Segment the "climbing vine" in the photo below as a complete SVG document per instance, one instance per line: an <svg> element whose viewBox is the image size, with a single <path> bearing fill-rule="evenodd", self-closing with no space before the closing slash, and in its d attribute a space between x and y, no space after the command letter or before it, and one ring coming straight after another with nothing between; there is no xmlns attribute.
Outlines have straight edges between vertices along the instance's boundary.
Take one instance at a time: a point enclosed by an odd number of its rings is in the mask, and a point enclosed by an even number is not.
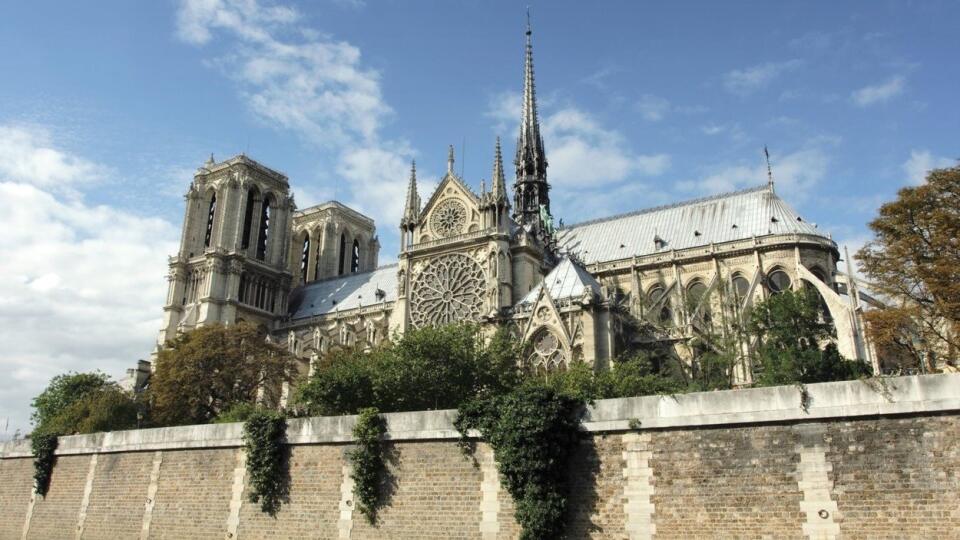
<svg viewBox="0 0 960 540"><path fill-rule="evenodd" d="M31 438L31 442L32 452L34 456L34 478L35 492L41 496L45 496L48 490L53 468L55 461L55 451L58 445L58 435L55 433L46 433L40 434L34 433Z"/></svg>
<svg viewBox="0 0 960 540"><path fill-rule="evenodd" d="M386 430L384 419L380 416L378 408L365 408L360 411L353 433L357 443L356 448L348 453L353 469L351 477L354 481L354 495L357 501L357 507L372 524L376 519L376 513L380 505L380 488L385 472L385 461L382 440Z"/></svg>
<svg viewBox="0 0 960 540"><path fill-rule="evenodd" d="M579 427L584 405L582 400L539 385L525 385L507 394L471 400L460 407L455 426L461 434L461 445L467 453L473 448L466 434L472 429L478 430L493 449L499 472L507 490L515 502L515 517L522 528L521 539L536 540L557 538L562 536L568 493L568 462L579 442Z"/></svg>
<svg viewBox="0 0 960 540"><path fill-rule="evenodd" d="M244 424L243 437L246 453L246 467L250 482L249 500L253 503L260 503L261 510L271 516L275 516L280 507L287 499L289 491L288 449L286 445L286 419L283 414L272 411L257 411L250 415Z"/></svg>

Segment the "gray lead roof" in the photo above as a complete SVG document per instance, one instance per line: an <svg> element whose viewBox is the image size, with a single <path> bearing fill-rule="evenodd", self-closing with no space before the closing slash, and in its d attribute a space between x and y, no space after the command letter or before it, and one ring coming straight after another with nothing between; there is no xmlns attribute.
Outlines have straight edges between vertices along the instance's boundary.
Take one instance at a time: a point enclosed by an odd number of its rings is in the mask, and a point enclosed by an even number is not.
<svg viewBox="0 0 960 540"><path fill-rule="evenodd" d="M808 234L827 237L812 224L805 221L767 185L741 191L704 198L571 225L557 231L558 245L562 251L576 255L584 264L589 264L651 254L661 251L677 250L774 234Z"/></svg>
<svg viewBox="0 0 960 540"><path fill-rule="evenodd" d="M363 307L395 301L397 296L397 263L380 267L373 271L311 282L295 292L290 305L290 319L300 319ZM379 299L377 293L378 289L383 293Z"/></svg>

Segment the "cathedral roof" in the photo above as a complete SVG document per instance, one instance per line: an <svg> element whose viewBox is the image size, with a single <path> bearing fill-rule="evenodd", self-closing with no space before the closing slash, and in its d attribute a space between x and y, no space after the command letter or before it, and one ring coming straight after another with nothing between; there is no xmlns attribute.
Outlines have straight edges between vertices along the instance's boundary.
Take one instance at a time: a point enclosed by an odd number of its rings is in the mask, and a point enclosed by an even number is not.
<svg viewBox="0 0 960 540"><path fill-rule="evenodd" d="M541 289L545 286L548 295L554 300L581 297L587 291L599 293L600 285L588 271L568 257L564 257L551 272L547 274L541 283L537 285L522 298L519 304L532 304L537 301Z"/></svg>
<svg viewBox="0 0 960 540"><path fill-rule="evenodd" d="M804 220L767 185L735 192L627 213L568 226L557 231L558 245L562 251L575 254L584 264L590 264L652 254L659 251L677 250L774 234L806 234L827 237L812 224Z"/></svg>
<svg viewBox="0 0 960 540"><path fill-rule="evenodd" d="M372 271L311 282L294 292L291 296L289 311L290 319L300 319L379 304L383 304L395 301L397 296L397 263L380 267Z"/></svg>

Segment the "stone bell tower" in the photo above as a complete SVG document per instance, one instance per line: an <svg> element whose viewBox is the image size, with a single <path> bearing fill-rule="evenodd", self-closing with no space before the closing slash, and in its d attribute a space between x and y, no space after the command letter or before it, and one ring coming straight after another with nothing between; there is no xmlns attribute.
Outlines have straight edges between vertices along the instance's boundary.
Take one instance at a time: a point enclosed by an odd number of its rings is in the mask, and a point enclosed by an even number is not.
<svg viewBox="0 0 960 540"><path fill-rule="evenodd" d="M292 215L295 207L286 176L242 155L217 163L212 158L198 169L185 197L186 207L179 252L170 258L168 279L169 285L164 311L164 323L158 342L161 346L181 332L203 325L217 323L231 324L242 320L264 325L268 330L286 311L292 277L288 267Z"/></svg>

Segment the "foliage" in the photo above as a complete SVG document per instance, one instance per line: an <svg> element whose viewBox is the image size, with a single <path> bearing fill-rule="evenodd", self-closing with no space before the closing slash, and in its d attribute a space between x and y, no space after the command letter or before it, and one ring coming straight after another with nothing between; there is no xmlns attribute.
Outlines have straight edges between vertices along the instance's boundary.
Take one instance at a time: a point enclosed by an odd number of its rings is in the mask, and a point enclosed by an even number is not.
<svg viewBox="0 0 960 540"><path fill-rule="evenodd" d="M253 503L260 503L261 510L271 516L275 516L282 503L286 501L289 493L289 458L286 443L286 418L279 412L257 411L250 415L244 424L243 437L246 454L246 465L250 486L249 500Z"/></svg>
<svg viewBox="0 0 960 540"><path fill-rule="evenodd" d="M218 415L213 422L218 424L225 423L230 423L245 422L254 415L260 413L269 413L273 410L262 405L248 402L239 402L232 405Z"/></svg>
<svg viewBox="0 0 960 540"><path fill-rule="evenodd" d="M910 369L915 368L922 372L931 371L933 367L929 362L934 359L934 355L928 353L926 339L921 341L922 327L917 325L920 315L918 308L904 307L889 307L867 311L863 314L866 325L866 330L875 348L882 353L881 358L888 364Z"/></svg>
<svg viewBox="0 0 960 540"><path fill-rule="evenodd" d="M468 447L466 440L468 430L477 429L493 449L501 476L516 505L515 516L522 529L521 538L526 540L554 538L561 536L568 495L568 462L578 443L579 422L583 409L584 401L540 384L527 383L506 394L485 396L468 401L461 405L455 425L461 434L463 444Z"/></svg>
<svg viewBox="0 0 960 540"><path fill-rule="evenodd" d="M878 217L868 224L876 236L857 253L862 272L868 277L875 292L891 300L894 305L889 314L868 314L868 331L878 343L897 344L918 361L925 356L929 358L940 349L960 349L960 245L957 241L960 236L960 167L931 170L923 185L903 188L898 193L897 199L881 206Z"/></svg>
<svg viewBox="0 0 960 540"><path fill-rule="evenodd" d="M454 408L463 400L482 392L500 393L514 387L520 379L516 364L517 345L504 330L499 330L485 346L478 327L471 325L451 325L440 327L427 327L409 331L393 343L387 343L369 352L353 349L330 352L320 363L311 379L298 390L296 402L310 415L354 414L364 407L373 406L384 412Z"/></svg>
<svg viewBox="0 0 960 540"><path fill-rule="evenodd" d="M639 352L628 358L614 363L610 369L596 370L591 366L583 362L575 362L564 371L542 376L542 384L556 392L570 396L585 402L601 399L677 393L687 391L687 385L683 380L668 373L666 369L656 366L651 355Z"/></svg>
<svg viewBox="0 0 960 540"><path fill-rule="evenodd" d="M353 468L351 477L354 481L354 494L357 501L357 507L372 524L376 519L376 513L381 503L380 490L385 470L385 462L382 439L386 431L385 422L375 407L361 409L353 433L358 446L347 454Z"/></svg>
<svg viewBox="0 0 960 540"><path fill-rule="evenodd" d="M868 374L866 366L860 363L843 359L832 342L821 350L821 343L830 339L834 333L833 325L824 316L818 295L815 291L805 288L797 291L789 290L776 294L757 304L751 312L748 327L760 339L756 354L761 370L754 376L757 386L765 386L846 380Z"/></svg>
<svg viewBox="0 0 960 540"><path fill-rule="evenodd" d="M102 388L89 392L68 406L58 414L47 421L41 429L62 434L80 434L137 428L139 407L134 398L111 382Z"/></svg>
<svg viewBox="0 0 960 540"><path fill-rule="evenodd" d="M50 382L46 389L33 399L32 404L34 411L30 416L38 431L44 431L47 427L47 423L77 401L89 393L99 390L111 384L108 376L100 372L80 373L73 372L55 376Z"/></svg>
<svg viewBox="0 0 960 540"><path fill-rule="evenodd" d="M31 437L31 445L34 458L34 482L35 492L41 496L45 496L48 489L53 467L56 459L55 455L55 451L58 445L58 435L55 433L34 433Z"/></svg>
<svg viewBox="0 0 960 540"><path fill-rule="evenodd" d="M180 336L159 353L155 370L147 393L151 404L152 421L159 425L174 425L208 423L221 413L237 403L261 401L271 406L279 402L282 383L293 381L297 373L297 360L286 350L267 341L265 332L248 322L230 326L214 325L201 327Z"/></svg>

